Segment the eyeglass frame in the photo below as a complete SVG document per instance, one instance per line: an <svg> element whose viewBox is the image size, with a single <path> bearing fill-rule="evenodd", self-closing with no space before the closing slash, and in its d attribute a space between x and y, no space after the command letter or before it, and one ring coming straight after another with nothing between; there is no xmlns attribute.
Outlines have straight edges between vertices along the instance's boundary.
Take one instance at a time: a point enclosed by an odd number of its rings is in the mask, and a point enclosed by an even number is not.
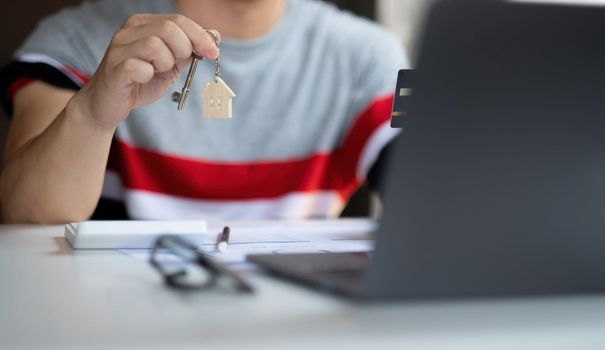
<svg viewBox="0 0 605 350"><path fill-rule="evenodd" d="M149 262L162 276L165 283L169 286L177 289L192 290L199 290L214 285L219 277L228 277L234 284L236 290L245 293L253 293L253 287L236 273L230 270L226 267L200 252L196 246L182 237L175 235L159 235L151 249ZM183 269L174 272L170 272L163 268L162 263L158 260L157 256L160 251L165 250L174 254L181 258L187 258L178 253L171 245L184 249L194 254L195 259L191 262L206 270L210 275L208 282L201 285L188 284L178 280L188 272Z"/></svg>

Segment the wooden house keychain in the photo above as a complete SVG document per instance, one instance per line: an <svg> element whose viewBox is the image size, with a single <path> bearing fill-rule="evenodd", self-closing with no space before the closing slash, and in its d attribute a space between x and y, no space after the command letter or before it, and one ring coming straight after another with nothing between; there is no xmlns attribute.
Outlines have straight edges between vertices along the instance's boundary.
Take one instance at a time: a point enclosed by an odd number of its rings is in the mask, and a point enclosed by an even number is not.
<svg viewBox="0 0 605 350"><path fill-rule="evenodd" d="M219 56L215 61L215 72L213 80L205 84L202 93L202 101L203 117L211 119L223 119L232 117L232 98L236 96L232 90L221 78ZM185 84L180 93L175 91L172 95L172 101L178 104L177 110L182 110L185 102L190 91L191 84L195 73L198 62L204 58L200 56L194 51L192 55L192 61L186 79ZM205 31L212 36L217 46L220 44L221 38L219 32L210 28Z"/></svg>

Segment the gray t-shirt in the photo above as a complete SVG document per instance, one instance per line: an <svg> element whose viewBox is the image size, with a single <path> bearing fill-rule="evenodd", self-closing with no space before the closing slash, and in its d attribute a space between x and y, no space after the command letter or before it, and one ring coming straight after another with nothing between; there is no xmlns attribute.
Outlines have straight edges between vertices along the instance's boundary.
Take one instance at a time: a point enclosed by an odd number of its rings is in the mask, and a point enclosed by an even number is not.
<svg viewBox="0 0 605 350"><path fill-rule="evenodd" d="M129 216L138 219L245 219L329 217L337 216L350 196L363 181L380 151L396 134L388 125L397 70L409 67L398 40L380 27L322 2L309 0L288 0L285 14L277 26L264 36L251 40L222 39L220 60L222 77L237 94L233 101L233 118L226 120L207 120L202 118L200 93L204 83L213 79L214 61L200 61L193 85L192 92L183 111L178 111L168 94L152 104L135 110L117 129L111 151L102 198L122 202ZM15 55L17 61L45 63L59 70L80 87L95 73L114 32L133 13L178 13L173 0L101 0L66 9L44 20ZM183 71L173 90L181 90L185 76Z"/></svg>

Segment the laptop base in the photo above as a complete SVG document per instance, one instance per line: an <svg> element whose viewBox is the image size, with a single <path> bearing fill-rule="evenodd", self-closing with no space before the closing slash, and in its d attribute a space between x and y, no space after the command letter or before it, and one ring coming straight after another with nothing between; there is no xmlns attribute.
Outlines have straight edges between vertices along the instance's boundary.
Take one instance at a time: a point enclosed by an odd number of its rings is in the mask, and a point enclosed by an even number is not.
<svg viewBox="0 0 605 350"><path fill-rule="evenodd" d="M251 255L247 259L261 267L271 274L297 282L324 291L350 297L360 296L363 283L363 278L367 265L369 257L367 253L340 253L318 254L303 254L267 255Z"/></svg>

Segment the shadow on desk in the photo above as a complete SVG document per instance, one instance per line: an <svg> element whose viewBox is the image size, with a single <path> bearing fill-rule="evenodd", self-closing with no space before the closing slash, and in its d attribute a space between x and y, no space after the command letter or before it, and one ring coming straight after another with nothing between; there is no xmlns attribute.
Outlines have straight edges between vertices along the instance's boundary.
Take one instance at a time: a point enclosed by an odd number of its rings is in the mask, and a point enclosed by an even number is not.
<svg viewBox="0 0 605 350"><path fill-rule="evenodd" d="M53 256L57 256L72 255L73 251L70 245L64 237L52 237L53 240L57 249L54 251L47 254L48 255Z"/></svg>
<svg viewBox="0 0 605 350"><path fill-rule="evenodd" d="M56 250L47 253L48 256L68 256L77 254L78 255L91 255L110 254L114 254L115 250L74 250L69 243L64 237L60 236L52 237Z"/></svg>

